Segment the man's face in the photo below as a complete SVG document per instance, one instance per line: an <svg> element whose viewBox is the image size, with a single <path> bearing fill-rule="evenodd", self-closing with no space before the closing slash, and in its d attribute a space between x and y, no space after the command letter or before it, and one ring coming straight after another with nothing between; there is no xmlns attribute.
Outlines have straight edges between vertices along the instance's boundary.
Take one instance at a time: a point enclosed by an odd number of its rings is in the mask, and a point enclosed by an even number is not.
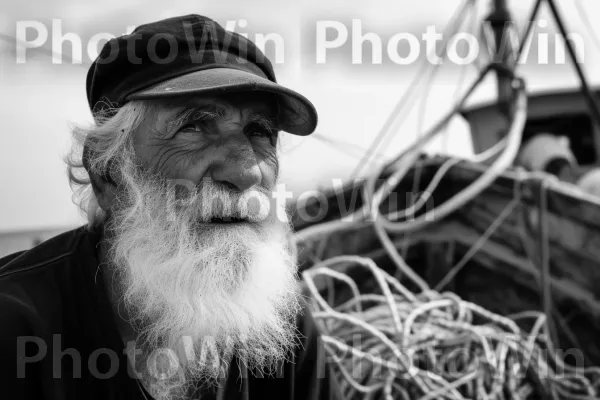
<svg viewBox="0 0 600 400"><path fill-rule="evenodd" d="M277 139L277 131L274 105L267 97L260 98L250 95L242 95L235 97L193 97L163 103L154 118L146 119L135 133L134 138L135 153L143 161L146 168L164 175L168 179L188 182L199 185L203 179L208 179L240 192L259 186L269 189L273 189L278 173L278 161L276 149Z"/></svg>
<svg viewBox="0 0 600 400"><path fill-rule="evenodd" d="M268 367L285 358L295 342L294 318L299 309L295 259L288 245L289 221L280 220L281 215L269 193L276 183L278 168L276 148L277 136L273 104L240 94L234 98L198 97L161 103L155 113L145 120L133 134L132 153L125 153L119 162L121 183L107 228L114 233L110 245L109 257L120 278L123 301L136 328L143 332L139 339L147 357L161 344L175 351L185 369L173 377L181 389L195 380L210 381L226 368L229 357L234 354L250 367ZM189 183L193 191L180 200L179 185L169 185L172 181ZM161 390L172 387L172 381L157 386L156 398L160 398ZM186 338L191 345L184 349Z"/></svg>

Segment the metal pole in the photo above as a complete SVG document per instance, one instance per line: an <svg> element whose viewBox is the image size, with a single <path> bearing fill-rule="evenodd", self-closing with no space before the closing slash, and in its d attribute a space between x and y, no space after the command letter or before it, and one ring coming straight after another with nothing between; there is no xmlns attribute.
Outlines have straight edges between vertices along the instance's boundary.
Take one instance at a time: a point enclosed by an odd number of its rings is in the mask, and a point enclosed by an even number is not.
<svg viewBox="0 0 600 400"><path fill-rule="evenodd" d="M553 308L550 263L550 257L548 227L548 189L547 191L548 180L545 179L540 182L540 190L538 203L539 209L539 219L538 223L539 233L539 246L540 286L540 290L542 306L542 310L546 315L546 323L551 340L556 346L558 343L558 337L553 318Z"/></svg>
<svg viewBox="0 0 600 400"><path fill-rule="evenodd" d="M507 35L512 25L512 21L506 0L493 0L493 9L486 21L490 23L494 35L497 58L493 62L499 63L509 70L513 70L516 58L515 49L511 48L512 43ZM510 109L515 91L512 85L513 81L512 76L500 70L496 70L497 83L498 101L500 109L505 115L510 116Z"/></svg>

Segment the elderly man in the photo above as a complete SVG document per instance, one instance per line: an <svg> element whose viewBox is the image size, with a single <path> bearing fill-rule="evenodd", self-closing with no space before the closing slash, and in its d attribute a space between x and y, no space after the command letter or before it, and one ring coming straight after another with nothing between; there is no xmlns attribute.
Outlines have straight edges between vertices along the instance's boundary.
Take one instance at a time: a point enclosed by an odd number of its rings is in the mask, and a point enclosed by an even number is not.
<svg viewBox="0 0 600 400"><path fill-rule="evenodd" d="M312 104L302 96L277 84L270 62L250 40L227 31L207 17L189 15L139 26L132 34L109 40L88 72L87 93L95 122L92 127L73 130L79 143L69 161L70 181L79 186L78 197L88 216L89 224L54 238L29 250L0 259L0 354L2 398L47 400L70 399L338 399L339 391L327 365L315 325L301 299L294 254L288 240L290 229L283 204L272 197L278 174L277 146L279 130L303 136L313 132L318 118Z"/></svg>

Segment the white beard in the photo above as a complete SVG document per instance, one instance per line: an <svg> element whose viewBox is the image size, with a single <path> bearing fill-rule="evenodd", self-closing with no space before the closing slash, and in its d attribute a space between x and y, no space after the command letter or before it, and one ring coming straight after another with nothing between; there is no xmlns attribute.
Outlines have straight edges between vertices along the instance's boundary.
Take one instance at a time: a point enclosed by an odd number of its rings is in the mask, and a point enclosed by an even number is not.
<svg viewBox="0 0 600 400"><path fill-rule="evenodd" d="M205 224L211 217L240 216L245 212L235 207L228 211L223 206L209 207L200 200L218 198L237 201L240 196L208 180L203 183L197 196L185 204L175 201L175 190L168 190L166 182L144 176L129 163L124 163L122 174L126 188L107 227L114 235L110 243L109 259L114 266L121 286L123 303L138 334L136 349L142 348L144 360L154 366L149 369L165 379L152 379L151 392L158 400L182 397L191 385L211 385L228 370L231 357L235 356L250 369L259 369L268 373L280 362L286 359L297 342L294 319L300 308L295 258L288 244L289 220L279 221L285 213L272 206L264 193L254 192L254 198L258 200L246 215L256 222L237 224ZM262 222L257 215L257 203L270 210ZM171 355L156 360L151 355Z"/></svg>

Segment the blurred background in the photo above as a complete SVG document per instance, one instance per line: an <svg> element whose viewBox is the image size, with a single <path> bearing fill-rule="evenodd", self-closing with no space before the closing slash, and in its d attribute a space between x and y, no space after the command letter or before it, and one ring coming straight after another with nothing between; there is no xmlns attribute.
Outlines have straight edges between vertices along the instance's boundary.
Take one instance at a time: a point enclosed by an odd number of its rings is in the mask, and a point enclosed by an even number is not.
<svg viewBox="0 0 600 400"><path fill-rule="evenodd" d="M380 163L402 151L452 107L460 92L473 80L478 71L470 66L442 65L436 75L420 83L419 90L427 92L390 139L376 151L375 162L365 164L364 156L407 89L423 68L420 59L408 65L395 64L386 56L386 41L397 32L408 32L419 38L432 26L442 34L451 15L463 2L458 0L384 1L331 0L315 1L263 0L259 2L235 0L205 1L107 0L103 2L54 0L26 0L3 5L0 15L0 177L2 192L0 199L0 257L32 246L58 233L86 222L72 201L63 159L70 149L70 126L92 121L85 94L85 79L89 65L105 40L89 45L98 34L118 36L143 23L182 14L194 13L208 16L253 39L258 35L275 35L282 39L279 45L271 42L265 50L273 61L279 82L304 94L315 104L320 116L317 133L305 138L283 135L281 180L296 197L307 190L331 187L334 179L343 181L366 174ZM583 37L582 66L593 85L600 83L600 26L593 21L600 16L600 3L596 0L560 0L558 4L569 30ZM529 92L541 92L578 87L577 78L570 64L554 62L556 54L551 50L549 64L527 63L518 67L526 78ZM427 152L449 154L467 158L475 155L469 126L461 116L456 116L444 134L427 148ZM325 62L317 63L317 30L327 24L346 27L348 38L342 47L328 50ZM361 22L362 35L373 32L382 40L382 63L372 62L373 46L367 42L362 44L362 63L352 61L353 20ZM533 6L533 0L512 0L508 3L518 28L522 30ZM495 80L490 77L471 98L470 104L480 104L493 100L496 94ZM481 20L489 13L490 1L479 0L472 23L462 30L479 34ZM557 28L545 8L540 16L549 22L536 26L536 30L549 38L549 48L554 49Z"/></svg>

